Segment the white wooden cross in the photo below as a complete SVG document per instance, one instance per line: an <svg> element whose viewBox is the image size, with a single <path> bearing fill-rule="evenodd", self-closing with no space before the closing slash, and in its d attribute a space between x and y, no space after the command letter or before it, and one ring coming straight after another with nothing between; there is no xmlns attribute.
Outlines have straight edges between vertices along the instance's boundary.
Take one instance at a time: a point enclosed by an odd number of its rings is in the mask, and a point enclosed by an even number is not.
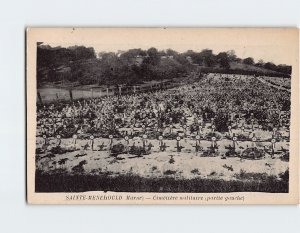
<svg viewBox="0 0 300 233"><path fill-rule="evenodd" d="M255 134L252 138L252 148L256 147L255 146L255 142L256 144L257 138L255 136Z"/></svg>
<svg viewBox="0 0 300 233"><path fill-rule="evenodd" d="M90 139L91 150L93 150L94 140L94 136L92 135L91 134Z"/></svg>
<svg viewBox="0 0 300 233"><path fill-rule="evenodd" d="M215 125L210 126L212 127L212 132L216 131L215 130Z"/></svg>
<svg viewBox="0 0 300 233"><path fill-rule="evenodd" d="M73 136L73 146L75 147L76 146L77 136L75 133Z"/></svg>
<svg viewBox="0 0 300 233"><path fill-rule="evenodd" d="M113 143L113 135L109 135L110 143L111 146Z"/></svg>
<svg viewBox="0 0 300 233"><path fill-rule="evenodd" d="M212 141L212 147L215 148L216 146L216 137L213 136L211 139Z"/></svg>
<svg viewBox="0 0 300 233"><path fill-rule="evenodd" d="M61 142L61 136L59 135L56 136L57 140L57 144L56 142L57 146L60 146Z"/></svg>

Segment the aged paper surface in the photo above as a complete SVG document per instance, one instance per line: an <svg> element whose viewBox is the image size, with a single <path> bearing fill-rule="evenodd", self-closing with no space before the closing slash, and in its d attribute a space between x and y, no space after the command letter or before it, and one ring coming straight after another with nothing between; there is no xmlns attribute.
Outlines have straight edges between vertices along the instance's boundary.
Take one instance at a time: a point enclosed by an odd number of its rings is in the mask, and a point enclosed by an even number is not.
<svg viewBox="0 0 300 233"><path fill-rule="evenodd" d="M298 120L299 106L298 83L299 67L299 46L298 29L290 28L27 28L27 67L27 203L38 204L296 204L299 200Z"/></svg>

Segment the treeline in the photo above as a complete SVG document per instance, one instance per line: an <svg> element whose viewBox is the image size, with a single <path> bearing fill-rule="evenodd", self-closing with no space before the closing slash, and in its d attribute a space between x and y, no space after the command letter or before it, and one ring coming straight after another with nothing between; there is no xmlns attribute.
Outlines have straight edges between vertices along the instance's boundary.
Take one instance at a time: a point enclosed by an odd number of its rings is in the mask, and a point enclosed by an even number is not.
<svg viewBox="0 0 300 233"><path fill-rule="evenodd" d="M99 85L104 84L110 85L117 84L131 84L149 80L158 80L174 78L178 77L183 74L187 73L195 67L188 61L184 55L167 49L168 54L172 53L172 55L163 55L163 53L155 48L151 48L147 50L133 49L123 52L116 53L110 52L106 53L100 52L97 59L93 48L76 47L66 48L52 48L48 46L38 46L37 50L37 72L38 86L45 82L52 82L63 81L78 82L81 84L93 84L98 83Z"/></svg>
<svg viewBox="0 0 300 233"><path fill-rule="evenodd" d="M226 52L221 52L215 56L212 51L213 50L205 49L198 53L191 50L187 51L186 55L190 56L193 62L194 63L203 67L207 67L207 70L213 70L209 68L213 68L217 72L218 70L227 73L253 74L262 74L263 72L253 70L241 69L231 69L230 63L234 62L261 68L267 69L267 70L276 72L278 73L272 73L276 76L281 76L290 77L292 71L292 67L284 64L276 65L271 62L266 62L266 64L263 60L259 60L256 64L252 57L248 57L244 59L239 58L235 55L235 51L231 50Z"/></svg>
<svg viewBox="0 0 300 233"><path fill-rule="evenodd" d="M39 44L37 48L37 67L39 68L48 67L52 67L54 68L63 65L69 66L70 62L88 59L93 59L97 58L95 53L94 48L91 47L87 48L83 46L74 46L66 48L60 47L52 47L48 45Z"/></svg>
<svg viewBox="0 0 300 233"><path fill-rule="evenodd" d="M93 67L98 71L93 73L98 73L95 75L90 74L83 77L78 76L81 83L85 82L88 83L98 82L100 84L126 84L130 85L136 83L144 81L168 79L178 77L183 74L189 72L193 67L185 58L182 54L177 54L172 57L164 56L155 48L151 48L147 50L135 49L131 49L125 52L113 53L114 52L106 53L100 53L98 57L97 66ZM77 67L78 69L74 71L79 73L82 67Z"/></svg>
<svg viewBox="0 0 300 233"><path fill-rule="evenodd" d="M289 75L290 76L292 72L292 67L284 64L275 65L274 63L270 62L265 62L262 60L260 60L256 63L255 64L253 58L249 57L243 60L243 62L244 64L255 65L255 66L263 68L287 75Z"/></svg>
<svg viewBox="0 0 300 233"><path fill-rule="evenodd" d="M125 84L129 85L145 81L176 78L200 68L204 72L242 73L251 74L255 73L241 69L231 69L231 62L243 63L247 65L255 66L274 71L273 74L275 76L274 72L278 72L278 76L290 76L292 67L284 65L276 65L269 62L265 63L261 60L255 64L253 58L240 59L235 54L234 50L219 53L216 56L211 49L205 49L200 52L189 50L183 53L179 53L171 49L164 50L160 51L153 47L147 50L137 49L130 49L126 51L112 52L100 52L97 57L93 47L75 46L66 48L60 47L51 47L40 42L37 47L37 82L39 86L47 82L76 82L81 85L88 84L110 85L119 84ZM261 74L257 72L254 74Z"/></svg>

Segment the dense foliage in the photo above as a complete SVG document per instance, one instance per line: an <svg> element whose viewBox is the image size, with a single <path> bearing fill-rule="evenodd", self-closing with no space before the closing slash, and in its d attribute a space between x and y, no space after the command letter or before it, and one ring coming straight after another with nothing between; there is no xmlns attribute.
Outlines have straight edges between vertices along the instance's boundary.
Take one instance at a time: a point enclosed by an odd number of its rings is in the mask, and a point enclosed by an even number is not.
<svg viewBox="0 0 300 233"><path fill-rule="evenodd" d="M39 43L37 47L37 79L38 87L48 82L53 83L76 83L80 85L89 84L109 85L120 84L125 84L129 85L145 81L169 79L176 78L188 73L192 70L200 68L205 73L207 69L211 72L233 73L250 72L257 74L261 74L260 70L258 71L250 71L246 69L232 69L231 64L234 63L242 64L272 71L272 75L277 76L289 76L291 73L291 67L286 65L276 65L269 62L265 63L261 60L255 64L253 58L249 57L243 60L237 57L234 51L221 52L216 55L209 49L205 49L200 52L196 52L189 50L183 53L179 53L171 49L159 51L152 47L147 50L137 49L130 49L126 51L112 52L102 52L96 55L94 48L81 46L74 46L66 48L60 47L53 47Z"/></svg>

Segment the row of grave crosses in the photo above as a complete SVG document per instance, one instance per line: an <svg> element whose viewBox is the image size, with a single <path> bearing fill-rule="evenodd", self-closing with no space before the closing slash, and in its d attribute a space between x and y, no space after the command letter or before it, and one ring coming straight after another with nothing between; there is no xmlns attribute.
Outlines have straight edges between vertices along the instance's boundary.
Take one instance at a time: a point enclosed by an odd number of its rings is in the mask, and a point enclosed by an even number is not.
<svg viewBox="0 0 300 233"><path fill-rule="evenodd" d="M192 147L195 147L195 151L198 152L202 150L201 143L201 138L199 134L197 134L195 138L195 145ZM83 149L87 150L89 148L94 151L94 137L92 134L89 138L89 142L85 145L84 144ZM164 152L168 146L166 144L163 139L163 135L158 137L160 151ZM213 136L212 138L211 136L211 144L210 148L213 152L214 151L218 148L217 142L217 138ZM176 138L176 146L177 152L182 152L180 151L184 148L181 144L181 137L179 136L177 137ZM233 132L232 141L232 148L230 145L230 149L235 150L238 144L238 139ZM274 155L275 151L276 138L272 136L271 143L271 154ZM257 138L256 138L255 134L253 134L251 147L254 148L256 147ZM145 133L142 137L143 148L146 149L146 144L147 136ZM109 135L109 141L108 148L111 149L113 144L113 135ZM60 146L61 144L61 136L57 134L56 139L56 146ZM72 140L72 144L75 148L76 146L77 140L77 136L78 135L74 134ZM129 142L130 138L126 135L124 138L126 145L126 147L129 147ZM104 142L100 145L98 145L99 151L103 150L104 146ZM47 144L47 139L46 135L43 135L44 143L45 144Z"/></svg>
<svg viewBox="0 0 300 233"><path fill-rule="evenodd" d="M187 133L187 125L182 125L183 129L184 137L186 137ZM232 131L232 126L228 126L228 130L229 136L235 135L234 134ZM272 137L275 138L276 136L277 128L273 128L273 132ZM197 132L197 136L198 135L202 133L202 125L199 125L199 131ZM42 129L41 133L43 134L43 138L45 138L46 137L43 125L41 128ZM143 123L142 127L144 135L145 134L147 133L146 131L146 127ZM135 126L133 125L130 126L131 130L131 136L133 135L134 129ZM212 125L211 128L211 132L214 133L215 131L215 125ZM155 124L155 128L158 133L159 129L158 124ZM242 132L244 132L245 128L243 125L241 128ZM119 128L116 124L115 128L118 130ZM170 134L172 131L172 127L170 127ZM262 127L260 124L259 128L261 129ZM81 130L79 130L78 133L81 133ZM60 135L56 136L60 138ZM77 124L76 126L78 127ZM127 136L127 131L126 134ZM76 136L75 134L74 136ZM65 128L65 125L64 126Z"/></svg>
<svg viewBox="0 0 300 233"><path fill-rule="evenodd" d="M202 132L203 127L202 125L203 121L201 119L199 122L197 117L194 118L194 123L198 124L200 135ZM185 124L184 123L185 117L182 117L182 121L181 122L184 134L184 136L185 138L187 134L187 130L188 126ZM170 124L169 125L169 132L172 133L173 133L174 123L173 124L173 120L170 116L169 120ZM215 129L214 118L211 118L211 132L215 132ZM254 121L253 113L251 113L251 128L253 132L254 130L254 125L255 119ZM161 128L157 122L154 126L156 131L161 131ZM46 131L43 124L41 126L41 134L45 134ZM229 126L228 128L228 132L231 137L232 131L232 126ZM130 127L131 129L131 135L133 135L134 127L135 127L133 123ZM143 133L146 134L146 127L144 123L142 126ZM244 123L240 128L241 132L245 132L245 128ZM113 124L113 128L114 126L117 131L119 128L119 126L115 124L115 121ZM237 118L236 120L236 124L239 124L240 118ZM56 124L54 124L54 134L56 131ZM123 124L125 122L125 118L123 116L122 120ZM257 128L262 129L262 127L260 124ZM63 128L66 129L66 125L64 124L63 123Z"/></svg>
<svg viewBox="0 0 300 233"><path fill-rule="evenodd" d="M194 146L197 152L201 149L200 142L200 136L202 128L201 122L199 125L199 132L197 133L196 140L196 145ZM272 143L272 152L273 150L274 152L276 139L275 139L277 128L274 128L272 138L273 136ZM165 151L166 147L167 147L165 143L163 143L162 138L162 136L159 137L160 143L160 149L161 151ZM145 147L145 139L147 139L146 131L146 127L143 123L142 127L144 135L143 136L143 147ZM179 153L183 147L180 144L181 137L177 137L177 142L176 146ZM212 143L211 148L214 148L213 149L217 147L216 142L216 138L212 136ZM211 118L211 128L213 134L215 131L214 118ZM237 139L233 133L232 139L233 141L233 147L235 150L235 144L237 143ZM173 123L173 119L169 117L170 123L170 133L172 133ZM184 123L183 128L184 137L186 137L187 129L187 125L185 124ZM90 135L90 140L91 148L93 148L94 141L94 137ZM57 145L61 145L61 136L57 134ZM252 130L254 129L253 126L254 119L253 117L253 113L251 113L251 122ZM230 126L229 125L228 130L230 137L232 134L232 127ZM73 135L73 144L75 145L76 143L77 135ZM110 145L112 145L113 136L111 135L109 136L110 140ZM133 135L134 127L134 125L131 125L131 135ZM125 136L125 140L128 144L129 140L129 139L127 135ZM42 124L41 129L42 134L46 133L45 132ZM160 131L159 130L158 124L155 124L156 131ZM245 128L243 124L241 128L242 132L244 132ZM257 141L255 135L252 139L253 142ZM46 135L42 135L45 141L46 143ZM116 124L115 127L118 131L119 128ZM262 128L260 124L259 126L260 130ZM182 120L184 120L184 117L182 117ZM63 128L66 128L65 124Z"/></svg>
<svg viewBox="0 0 300 233"><path fill-rule="evenodd" d="M231 148L234 153L236 148L236 147L238 144L238 138L234 135L236 134L233 134L232 141L232 148L230 145L230 150ZM271 155L273 156L275 153L275 145L277 141L276 140L275 136L273 135L272 139L271 140ZM251 144L251 148L256 148L256 144L258 140L257 139L254 133L253 136L251 139L252 143Z"/></svg>
<svg viewBox="0 0 300 233"><path fill-rule="evenodd" d="M92 150L94 149L94 137L92 134L89 138L89 142L83 146L83 150L84 148L85 150L89 148ZM165 151L168 146L166 146L166 144L163 140L163 136L158 136L160 152L161 151ZM181 139L182 138L178 136L176 139L177 142L176 145L177 152L182 152L180 151L184 148L180 143ZM196 137L196 143L195 148L196 146L196 151L198 152L200 148L200 137L198 134ZM72 138L72 146L76 148L77 140L77 136L75 133ZM143 148L145 149L146 147L146 141L148 137L145 133L142 137ZM61 144L61 136L57 134L56 139L56 146L60 146ZM113 144L113 135L109 135L109 148L110 150ZM48 140L46 136L47 135L43 135L43 144L46 145L48 144ZM127 147L129 144L129 137L126 135L124 138ZM215 147L215 143L216 139L214 136L212 139L212 147ZM104 147L104 143L103 142L102 145L98 146L101 151Z"/></svg>

